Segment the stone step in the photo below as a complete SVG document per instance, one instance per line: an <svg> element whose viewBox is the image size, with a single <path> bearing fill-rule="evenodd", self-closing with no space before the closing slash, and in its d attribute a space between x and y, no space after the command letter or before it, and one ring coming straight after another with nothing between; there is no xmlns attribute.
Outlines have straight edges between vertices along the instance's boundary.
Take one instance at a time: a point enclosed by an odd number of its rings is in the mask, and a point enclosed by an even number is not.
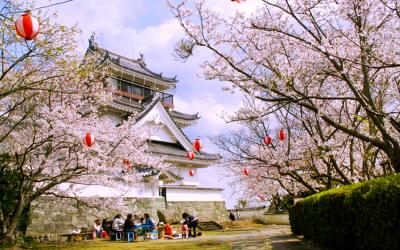
<svg viewBox="0 0 400 250"><path fill-rule="evenodd" d="M208 231L222 230L224 228L221 225L214 221L208 221L206 222L199 222L198 226L201 230Z"/></svg>

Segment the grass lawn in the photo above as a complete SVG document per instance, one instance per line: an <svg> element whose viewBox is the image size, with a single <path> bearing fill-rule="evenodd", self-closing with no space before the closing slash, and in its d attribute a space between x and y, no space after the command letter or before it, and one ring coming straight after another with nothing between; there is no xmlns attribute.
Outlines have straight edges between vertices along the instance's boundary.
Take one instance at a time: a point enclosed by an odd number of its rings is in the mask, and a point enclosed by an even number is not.
<svg viewBox="0 0 400 250"><path fill-rule="evenodd" d="M130 250L135 249L148 250L181 249L202 250L206 249L217 250L226 250L230 249L228 243L222 241L214 240L197 241L185 240L172 240L168 241L164 240L160 241L142 242L126 243L128 242L118 242L103 240L98 240L96 241L85 241L81 242L45 244L39 244L31 245L32 249L42 249L46 250L55 249L65 249L78 250L82 249L105 250Z"/></svg>
<svg viewBox="0 0 400 250"><path fill-rule="evenodd" d="M118 242L106 240L94 240L75 242L65 242L43 243L35 243L12 248L13 250L30 249L42 249L46 250L55 249L65 249L78 250L82 249L105 250L118 250L130 249L151 250L178 249L203 250L207 249L214 250L227 250L231 248L232 242L236 239L235 235L254 233L266 227L267 226L248 221L238 221L236 222L232 222L224 223L224 230L218 231L202 231L204 236L198 237L198 240L163 240L143 242L135 242L131 243L123 242ZM218 236L233 236L227 238ZM174 225L174 227L179 227Z"/></svg>
<svg viewBox="0 0 400 250"><path fill-rule="evenodd" d="M230 249L230 243L221 239L222 240L214 239L207 239L207 236L224 236L237 235L249 233L256 231L258 228L234 229L219 231L203 231L204 236L199 237L200 241L188 240L163 240L143 242L135 242L131 243L123 242L118 242L106 240L94 240L75 242L68 242L46 243L41 244L37 243L30 244L22 247L26 249L41 249L45 250L56 249L65 249L78 250L83 249L104 250L108 249L113 250L113 249L118 250L132 249L149 250L179 249L202 250L206 249L215 250L226 250Z"/></svg>
<svg viewBox="0 0 400 250"><path fill-rule="evenodd" d="M204 236L199 237L200 241L188 240L161 240L155 241L126 243L126 241L122 242L118 242L106 240L94 240L75 242L68 242L46 243L41 244L37 243L30 244L22 247L26 249L41 249L45 250L56 249L64 249L79 250L83 249L104 250L126 250L136 249L145 250L163 250L178 249L203 250L207 249L214 250L226 250L230 249L230 243L226 241L214 239L207 239L207 236L239 235L245 233L254 232L257 228L251 228L241 229L234 229L219 231L203 231ZM14 250L19 250L22 248L18 248Z"/></svg>
<svg viewBox="0 0 400 250"><path fill-rule="evenodd" d="M223 231L203 232L204 236L199 237L196 239L165 240L160 240L154 241L129 243L125 242L118 242L106 240L93 240L73 242L34 243L30 244L16 246L8 249L12 250L33 249L44 249L42 250L58 249L67 250L65 249L78 250L88 249L91 250L126 250L130 249L147 250L172 250L177 249L200 250L217 250L240 249L245 249L250 246L253 249L284 250L297 250L301 249L308 250L319 250L321 249L299 238L293 237L290 231L290 227L286 225L270 225L264 226L247 224L239 225L243 223L234 223L231 228Z"/></svg>

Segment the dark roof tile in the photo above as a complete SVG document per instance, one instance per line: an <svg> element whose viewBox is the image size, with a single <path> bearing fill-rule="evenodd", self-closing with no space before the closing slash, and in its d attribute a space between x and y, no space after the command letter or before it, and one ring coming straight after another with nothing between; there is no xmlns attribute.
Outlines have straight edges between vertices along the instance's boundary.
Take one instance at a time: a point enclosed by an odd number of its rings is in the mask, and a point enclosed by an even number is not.
<svg viewBox="0 0 400 250"><path fill-rule="evenodd" d="M152 141L148 143L149 147L149 150L153 153L172 156L186 159L187 157L187 151L181 147L177 144L172 144L172 143L169 145L163 142ZM204 152L195 152L196 156L195 155L195 160L208 161L216 161L220 159L219 155L206 153Z"/></svg>
<svg viewBox="0 0 400 250"><path fill-rule="evenodd" d="M177 81L176 76L174 77L168 77L162 76L162 73L156 73L153 71L147 68L143 61L139 59L140 60L134 60L118 54L109 50L102 48L96 47L95 49L104 55L105 59L109 59L110 61L116 65L126 69L131 70L137 73L143 74L169 83L176 83Z"/></svg>

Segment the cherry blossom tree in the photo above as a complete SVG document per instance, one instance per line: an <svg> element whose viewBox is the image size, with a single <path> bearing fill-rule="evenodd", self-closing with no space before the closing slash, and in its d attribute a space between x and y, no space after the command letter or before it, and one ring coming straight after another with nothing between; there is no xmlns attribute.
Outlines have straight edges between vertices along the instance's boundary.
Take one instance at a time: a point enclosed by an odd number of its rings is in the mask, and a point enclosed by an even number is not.
<svg viewBox="0 0 400 250"><path fill-rule="evenodd" d="M16 5L8 1L2 1L0 33L1 37L0 108L0 173L2 198L0 202L0 242L14 241L16 227L21 217L32 202L42 195L54 195L58 197L72 197L72 192L88 185L100 185L119 188L132 186L142 178L135 170L135 166L144 165L160 169L166 167L160 158L154 157L147 152L146 141L150 132L135 127L135 118L131 117L118 127L101 111L113 97L106 80L107 71L93 54L82 58L75 53L77 47L74 38L78 32L76 28L69 28L51 22L53 15L41 12L34 13L40 16L41 32L34 41L26 41L15 34L14 21L21 13L21 8L26 6ZM90 133L96 137L95 145L88 147L82 143L85 133Z"/></svg>
<svg viewBox="0 0 400 250"><path fill-rule="evenodd" d="M262 6L249 18L239 11L231 18L207 8L206 1L198 1L194 6L185 1L175 4L169 1L169 6L187 35L177 45L176 54L185 61L199 48L212 52L213 58L203 63L204 75L207 79L233 83L231 87L239 89L251 100L251 105L238 111L230 121L240 121L245 127L244 131L235 132L227 137L218 138L219 144L228 154L228 161L235 163L237 173L244 182L257 187L272 194L281 192L296 193L304 191L314 192L342 184L346 184L393 172L400 172L399 71L399 5L397 1L334 1L324 0L312 1L262 0ZM262 138L268 131L259 125L271 123L270 132L283 128L289 133L286 141L273 147L261 146ZM255 178L245 178L239 170L245 166L254 166ZM259 185L255 180L260 173L267 185Z"/></svg>
<svg viewBox="0 0 400 250"><path fill-rule="evenodd" d="M213 138L214 143L223 151L223 165L228 167L240 180L235 182L240 184L242 190L245 183L248 198L257 199L272 200L286 194L293 196L304 196L334 187L364 180L385 174L391 169L386 169L385 165L377 167L377 160L381 157L379 153L372 155L365 153L366 149L357 140L337 130L329 130L330 128L310 117L306 120L295 119L300 115L304 118L305 114L300 111L290 110L283 115L279 112L275 115L276 119L272 122L242 115L252 113L252 109L263 110L259 105L255 106L248 104L234 115L231 120L240 121L242 125L239 129L235 129L226 134ZM278 130L270 128L278 124L284 128L291 128L286 133L286 138L282 142L278 137ZM272 143L268 145L263 141L266 135L272 137ZM242 170L247 167L250 171L249 176L243 175Z"/></svg>

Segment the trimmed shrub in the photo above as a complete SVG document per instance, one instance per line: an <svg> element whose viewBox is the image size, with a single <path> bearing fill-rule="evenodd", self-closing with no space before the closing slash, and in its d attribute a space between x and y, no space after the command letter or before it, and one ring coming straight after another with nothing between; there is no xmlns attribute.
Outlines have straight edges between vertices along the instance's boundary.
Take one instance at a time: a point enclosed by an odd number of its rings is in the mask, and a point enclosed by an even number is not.
<svg viewBox="0 0 400 250"><path fill-rule="evenodd" d="M290 208L289 211L291 227L294 234L301 235L317 243L330 248L339 249L400 249L400 174L379 178L364 182L329 190L306 198Z"/></svg>
<svg viewBox="0 0 400 250"><path fill-rule="evenodd" d="M301 220L301 208L300 206L296 206L292 205L294 206L289 207L289 219L291 227L292 233L296 235L302 235L301 225L302 227Z"/></svg>

